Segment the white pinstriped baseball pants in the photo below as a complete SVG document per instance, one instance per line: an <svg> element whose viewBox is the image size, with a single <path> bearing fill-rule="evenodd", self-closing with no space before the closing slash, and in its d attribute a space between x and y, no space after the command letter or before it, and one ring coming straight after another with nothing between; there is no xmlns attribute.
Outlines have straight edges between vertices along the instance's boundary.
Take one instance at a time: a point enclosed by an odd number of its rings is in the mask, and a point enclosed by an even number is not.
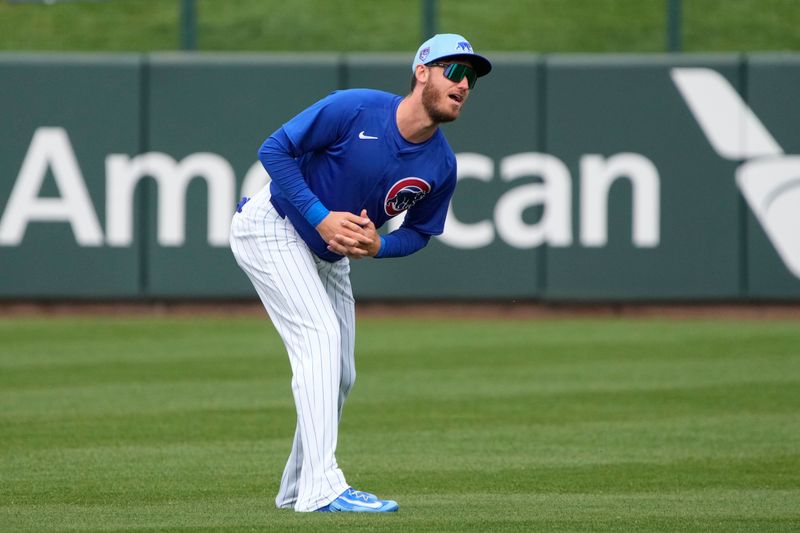
<svg viewBox="0 0 800 533"><path fill-rule="evenodd" d="M355 313L347 257L335 263L323 261L313 254L288 220L280 217L270 201L269 186L257 193L233 218L230 236L231 249L239 265L249 277L287 349L293 374L292 388L297 414L297 425L291 452L284 470L279 491L275 501L278 508L293 508L297 511L313 511L330 503L349 486L335 458L339 421L344 403L355 379L354 357Z"/></svg>

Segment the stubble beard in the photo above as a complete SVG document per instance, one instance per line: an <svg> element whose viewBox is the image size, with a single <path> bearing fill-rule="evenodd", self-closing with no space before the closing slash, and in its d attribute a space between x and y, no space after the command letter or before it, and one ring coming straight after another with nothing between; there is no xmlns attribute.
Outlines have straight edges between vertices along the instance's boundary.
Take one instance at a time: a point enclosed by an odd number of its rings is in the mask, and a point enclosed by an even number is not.
<svg viewBox="0 0 800 533"><path fill-rule="evenodd" d="M458 117L458 113L449 113L445 110L439 108L437 104L442 98L442 92L436 89L431 84L427 84L423 87L422 96L422 100L423 106L431 120L437 124L445 123L454 121Z"/></svg>

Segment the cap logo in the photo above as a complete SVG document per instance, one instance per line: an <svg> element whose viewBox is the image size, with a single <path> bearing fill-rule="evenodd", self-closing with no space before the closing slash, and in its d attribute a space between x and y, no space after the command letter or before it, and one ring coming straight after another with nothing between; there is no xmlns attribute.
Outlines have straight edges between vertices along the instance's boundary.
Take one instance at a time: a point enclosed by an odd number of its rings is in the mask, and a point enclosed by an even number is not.
<svg viewBox="0 0 800 533"><path fill-rule="evenodd" d="M430 52L430 47L426 47L420 51L419 56L420 61L424 63Z"/></svg>
<svg viewBox="0 0 800 533"><path fill-rule="evenodd" d="M462 41L457 43L457 45L456 49L459 50L463 50L472 53L472 48L470 44L466 41Z"/></svg>

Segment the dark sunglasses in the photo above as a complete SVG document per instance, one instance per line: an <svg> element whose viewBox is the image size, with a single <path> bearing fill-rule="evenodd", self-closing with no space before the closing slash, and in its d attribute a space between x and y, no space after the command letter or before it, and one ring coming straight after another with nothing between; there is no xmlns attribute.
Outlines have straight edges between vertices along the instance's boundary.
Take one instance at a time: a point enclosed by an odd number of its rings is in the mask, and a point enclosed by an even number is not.
<svg viewBox="0 0 800 533"><path fill-rule="evenodd" d="M466 76L468 80L468 85L469 89L473 89L475 87L478 76L475 70L466 65L455 63L448 64L442 63L428 63L427 66L431 66L442 67L444 76L448 79L456 83L458 83Z"/></svg>

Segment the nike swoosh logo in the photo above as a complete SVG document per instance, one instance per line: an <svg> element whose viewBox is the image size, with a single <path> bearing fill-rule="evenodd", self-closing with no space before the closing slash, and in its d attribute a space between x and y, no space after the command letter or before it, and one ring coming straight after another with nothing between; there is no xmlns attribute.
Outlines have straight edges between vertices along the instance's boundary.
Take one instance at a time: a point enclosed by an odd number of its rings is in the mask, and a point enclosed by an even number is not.
<svg viewBox="0 0 800 533"><path fill-rule="evenodd" d="M366 140L375 140L379 138L375 136L366 135L365 132L365 131L362 130L359 134L359 139Z"/></svg>
<svg viewBox="0 0 800 533"><path fill-rule="evenodd" d="M340 499L350 504L365 507L372 508L376 509L381 507L384 504L381 502L369 502L352 500L344 496L340 496Z"/></svg>

